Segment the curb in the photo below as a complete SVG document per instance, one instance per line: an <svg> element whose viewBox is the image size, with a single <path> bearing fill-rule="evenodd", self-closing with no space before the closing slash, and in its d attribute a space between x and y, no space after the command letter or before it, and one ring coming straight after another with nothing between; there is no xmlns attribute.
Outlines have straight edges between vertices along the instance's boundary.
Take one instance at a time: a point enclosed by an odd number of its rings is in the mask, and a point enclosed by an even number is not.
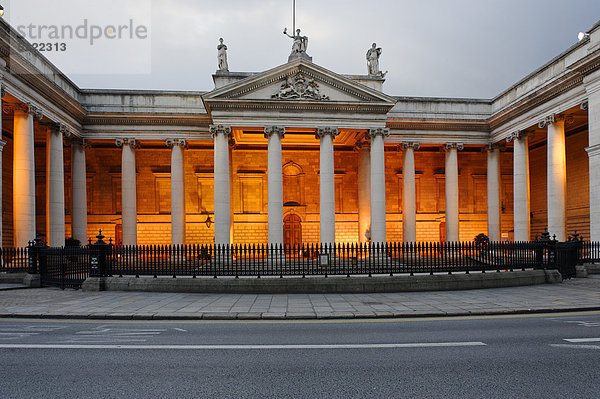
<svg viewBox="0 0 600 399"><path fill-rule="evenodd" d="M84 320L140 320L151 321L155 320L168 321L255 321L316 320L398 319L419 318L456 317L510 315L578 312L593 311L600 311L600 306L593 306L589 307L557 308L516 309L493 311L437 312L425 312L410 314L405 313L399 314L382 313L378 314L363 314L341 313L289 315L285 314L269 314L263 313L259 314L231 313L206 313L195 315L128 315L122 314L118 315L104 314L77 315L57 314L22 314L0 313L0 319L61 319Z"/></svg>
<svg viewBox="0 0 600 399"><path fill-rule="evenodd" d="M28 289L32 288L25 285L21 285L15 284L15 286L9 287L0 287L0 291L5 291L20 290Z"/></svg>

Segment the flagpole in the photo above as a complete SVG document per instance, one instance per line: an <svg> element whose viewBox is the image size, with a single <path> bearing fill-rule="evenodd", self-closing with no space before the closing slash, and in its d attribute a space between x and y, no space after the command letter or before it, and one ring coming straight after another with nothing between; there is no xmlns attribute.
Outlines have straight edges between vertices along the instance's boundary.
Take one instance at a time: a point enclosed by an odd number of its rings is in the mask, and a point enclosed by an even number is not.
<svg viewBox="0 0 600 399"><path fill-rule="evenodd" d="M295 26L296 18L296 0L293 0L293 35L295 35L296 30Z"/></svg>

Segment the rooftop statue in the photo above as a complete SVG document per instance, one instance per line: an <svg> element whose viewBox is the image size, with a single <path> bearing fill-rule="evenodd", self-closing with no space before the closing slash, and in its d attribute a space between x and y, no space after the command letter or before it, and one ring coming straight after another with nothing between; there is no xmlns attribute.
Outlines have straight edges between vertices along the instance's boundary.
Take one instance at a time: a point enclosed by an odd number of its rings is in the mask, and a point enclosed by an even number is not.
<svg viewBox="0 0 600 399"><path fill-rule="evenodd" d="M297 28L295 35L290 35L287 31L286 27L283 32L285 35L293 39L292 51L289 57L288 62L296 58L304 58L312 62L312 58L307 54L308 41L308 37L300 35L301 30Z"/></svg>
<svg viewBox="0 0 600 399"><path fill-rule="evenodd" d="M223 38L218 39L220 43L217 47L218 53L217 57L218 63L218 71L226 72L230 71L228 70L227 51L227 47L223 42Z"/></svg>
<svg viewBox="0 0 600 399"><path fill-rule="evenodd" d="M380 71L379 64L379 58L382 52L382 49L377 47L376 43L373 43L371 48L367 51L366 56L368 72L369 76L377 76L384 77L387 72L384 73Z"/></svg>

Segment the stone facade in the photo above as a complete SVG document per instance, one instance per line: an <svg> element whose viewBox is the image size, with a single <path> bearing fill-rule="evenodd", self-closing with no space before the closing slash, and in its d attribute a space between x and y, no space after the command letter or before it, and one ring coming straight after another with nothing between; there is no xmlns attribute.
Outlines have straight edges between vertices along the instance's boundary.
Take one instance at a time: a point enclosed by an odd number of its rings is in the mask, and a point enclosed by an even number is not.
<svg viewBox="0 0 600 399"><path fill-rule="evenodd" d="M100 230L118 244L162 245L177 242L204 244L230 242L239 244L314 243L331 241L347 243L364 242L368 235L375 241L406 241L404 227L410 227L417 241L471 240L480 233L488 234L488 211L491 203L500 203L500 239L533 238L551 225L559 236L577 232L600 241L600 220L592 207L600 181L593 165L597 152L599 69L600 28L597 24L583 41L493 100L390 97L382 92L383 77L339 75L301 58L259 74L220 71L215 77L215 89L208 92L80 90L43 59L28 66L35 81L27 80L0 61L1 79L6 95L3 99L2 140L6 141L2 154L2 246L18 246L33 238L23 227L34 205L34 229L57 245L73 235L83 241ZM489 198L488 154L498 149L499 198ZM0 45L7 47L24 40L8 29L0 31ZM269 228L269 208L282 212L284 230ZM289 96L290 87L299 85L307 96ZM73 175L74 164L85 165L85 191L82 173ZM372 219L370 230L361 232L359 221ZM173 172L178 178L175 192L171 192ZM405 218L406 209L414 209L414 218ZM267 133L277 132L277 140L270 142ZM11 66L23 61L13 54ZM172 215L172 201L176 201L178 211ZM405 168L409 170L408 184L404 184ZM87 208L87 222L79 211ZM564 212L564 222L554 216ZM24 187L33 181L34 191ZM82 148L76 159L71 153ZM404 157L410 147L411 157Z"/></svg>

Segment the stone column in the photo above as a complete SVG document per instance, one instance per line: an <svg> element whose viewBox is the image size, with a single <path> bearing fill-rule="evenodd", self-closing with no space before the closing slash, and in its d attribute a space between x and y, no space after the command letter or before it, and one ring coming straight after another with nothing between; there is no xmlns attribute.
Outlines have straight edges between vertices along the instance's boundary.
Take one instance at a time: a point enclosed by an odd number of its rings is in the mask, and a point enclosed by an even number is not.
<svg viewBox="0 0 600 399"><path fill-rule="evenodd" d="M3 224L2 205L2 154L3 148L6 144L6 142L2 140L2 111L0 108L0 247L3 247L2 222ZM1 97L4 98L5 94L4 88L2 86L2 81L6 64L4 60L0 58L0 85Z"/></svg>
<svg viewBox="0 0 600 399"><path fill-rule="evenodd" d="M46 220L47 242L50 247L62 247L65 243L65 215L64 192L64 171L63 148L63 135L66 131L66 126L61 124L53 124L47 128L46 151Z"/></svg>
<svg viewBox="0 0 600 399"><path fill-rule="evenodd" d="M595 241L600 241L600 70L597 70L584 77L584 85L589 98L581 106L582 109L588 111L588 129L589 145L586 149L589 159L589 185L590 207L590 240Z"/></svg>
<svg viewBox="0 0 600 399"><path fill-rule="evenodd" d="M2 140L1 139L1 129L0 131L0 247L4 247L3 241L2 228L2 224L3 220L2 213L3 208L2 207L2 155L3 149L7 142ZM0 113L0 130L1 128L1 111Z"/></svg>
<svg viewBox="0 0 600 399"><path fill-rule="evenodd" d="M135 151L137 144L136 140L132 138L116 139L116 145L122 148L122 159L121 174L122 184L121 188L122 194L122 229L123 245L137 245L137 205L136 182L136 174Z"/></svg>
<svg viewBox="0 0 600 399"><path fill-rule="evenodd" d="M600 71L597 71L583 79L588 96L588 100L581 104L581 109L588 111L588 129L589 145L586 149L589 160L589 185L590 207L590 235L589 239L592 241L600 241Z"/></svg>
<svg viewBox="0 0 600 399"><path fill-rule="evenodd" d="M222 125L211 125L210 130L214 140L214 207L215 229L215 244L230 244L230 182L229 159L229 137L231 134L231 127Z"/></svg>
<svg viewBox="0 0 600 399"><path fill-rule="evenodd" d="M446 225L446 241L459 241L459 193L458 170L458 150L463 150L463 143L447 143L445 146L446 155L445 160L445 203Z"/></svg>
<svg viewBox="0 0 600 399"><path fill-rule="evenodd" d="M72 158L71 170L72 186L72 237L80 241L83 246L86 243L87 235L87 178L86 165L85 142L82 140L73 139L71 142Z"/></svg>
<svg viewBox="0 0 600 399"><path fill-rule="evenodd" d="M370 129L368 134L371 139L371 241L374 243L382 243L386 242L386 218L385 195L386 191L385 186L385 165L384 138L390 134L389 129L379 128L375 129Z"/></svg>
<svg viewBox="0 0 600 399"><path fill-rule="evenodd" d="M359 156L358 165L358 208L359 230L359 242L364 243L368 242L370 237L371 219L371 195L370 152L370 148L368 143L358 142L358 149Z"/></svg>
<svg viewBox="0 0 600 399"><path fill-rule="evenodd" d="M414 150L418 150L420 147L420 143L409 142L401 144L404 149L403 172L403 242L416 242L416 193L415 170Z"/></svg>
<svg viewBox="0 0 600 399"><path fill-rule="evenodd" d="M285 127L269 126L264 129L264 135L268 140L268 237L268 244L283 244L283 192L282 157L282 146L281 141L285 134Z"/></svg>
<svg viewBox="0 0 600 399"><path fill-rule="evenodd" d="M34 240L36 233L35 206L35 167L34 144L34 115L38 120L42 118L42 111L32 105L14 106L14 138L13 171L13 208L14 242L15 247L26 247L29 241Z"/></svg>
<svg viewBox="0 0 600 399"><path fill-rule="evenodd" d="M496 242L501 241L501 208L500 197L501 181L500 158L500 152L498 146L490 145L487 149L487 205L488 227L488 237L491 242Z"/></svg>
<svg viewBox="0 0 600 399"><path fill-rule="evenodd" d="M171 218L172 244L179 245L185 244L186 226L185 195L184 158L183 150L187 144L185 139L166 139L166 145L171 148Z"/></svg>
<svg viewBox="0 0 600 399"><path fill-rule="evenodd" d="M514 141L513 164L513 179L514 203L513 207L514 219L514 241L530 241L530 189L529 166L529 154L528 137L526 132L514 132L506 141Z"/></svg>
<svg viewBox="0 0 600 399"><path fill-rule="evenodd" d="M540 121L538 125L541 129L547 126L547 203L548 225L548 232L553 235L555 234L557 240L564 241L567 239L566 228L566 150L565 127L564 117L553 114Z"/></svg>
<svg viewBox="0 0 600 399"><path fill-rule="evenodd" d="M334 153L333 140L338 133L338 129L330 127L317 128L316 137L320 139L320 242L328 244L335 243L335 187L334 164Z"/></svg>

